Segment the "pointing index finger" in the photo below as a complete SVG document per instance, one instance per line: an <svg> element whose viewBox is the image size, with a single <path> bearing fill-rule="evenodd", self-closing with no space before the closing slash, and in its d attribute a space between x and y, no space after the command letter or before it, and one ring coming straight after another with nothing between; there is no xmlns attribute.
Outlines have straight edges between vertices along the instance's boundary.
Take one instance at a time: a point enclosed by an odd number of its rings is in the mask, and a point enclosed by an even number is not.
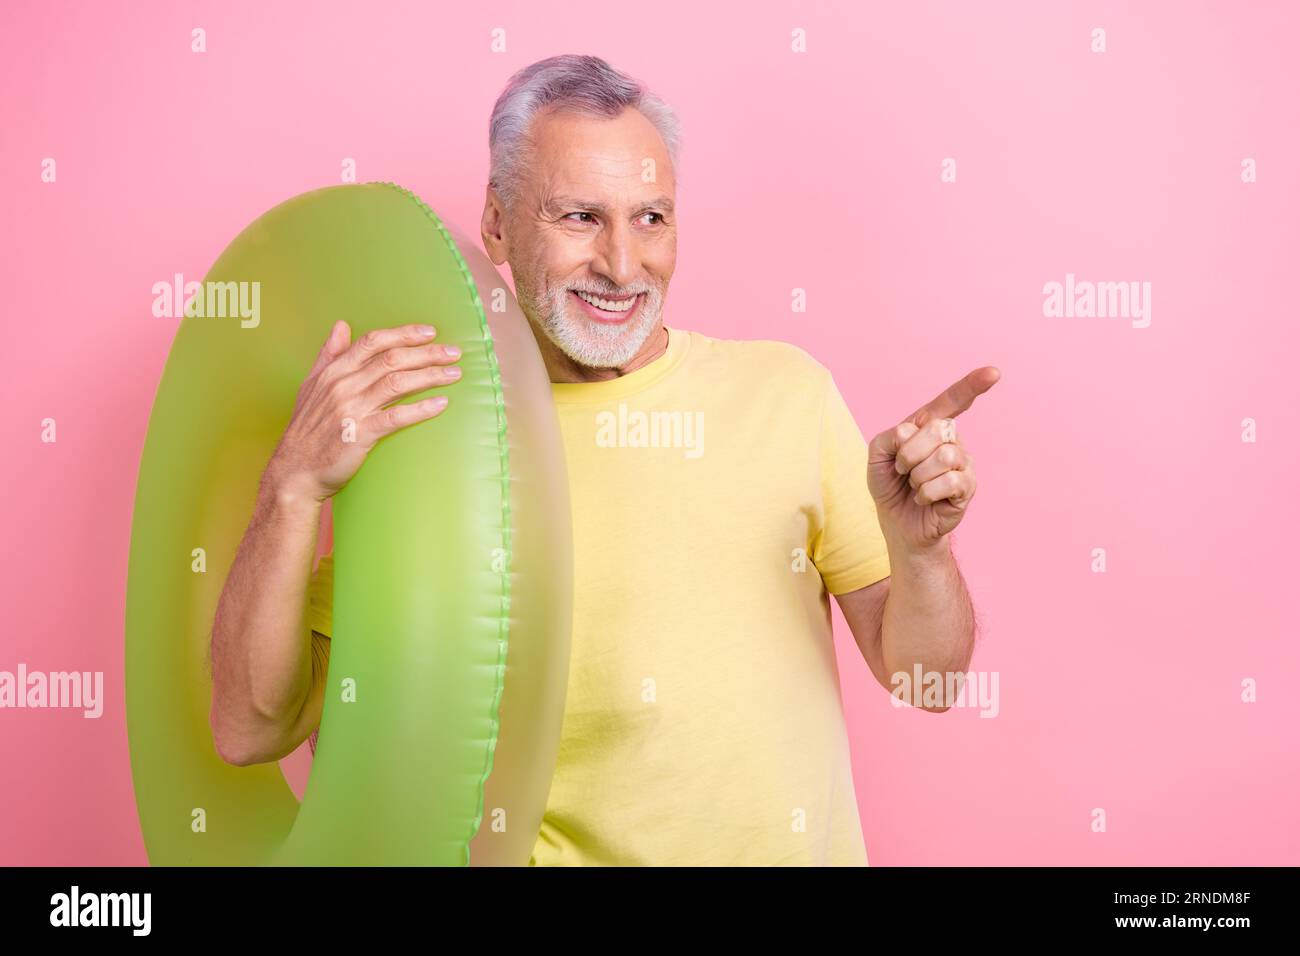
<svg viewBox="0 0 1300 956"><path fill-rule="evenodd" d="M947 388L935 398L907 418L919 428L932 418L953 418L969 408L977 398L1000 380L1000 370L992 366L985 366L971 372Z"/></svg>

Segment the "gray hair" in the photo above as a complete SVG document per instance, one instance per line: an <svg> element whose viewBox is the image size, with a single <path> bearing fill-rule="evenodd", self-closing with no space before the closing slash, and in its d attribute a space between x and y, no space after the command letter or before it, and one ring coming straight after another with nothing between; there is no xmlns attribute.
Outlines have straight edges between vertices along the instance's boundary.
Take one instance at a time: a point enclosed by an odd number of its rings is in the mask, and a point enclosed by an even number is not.
<svg viewBox="0 0 1300 956"><path fill-rule="evenodd" d="M613 118L629 107L637 109L655 126L665 145L676 177L678 173L681 135L678 118L671 108L635 79L613 68L604 60L596 56L567 54L551 57L525 67L514 74L494 105L489 125L490 171L489 182L509 210L519 198L521 182L533 154L528 130L535 115L546 108Z"/></svg>

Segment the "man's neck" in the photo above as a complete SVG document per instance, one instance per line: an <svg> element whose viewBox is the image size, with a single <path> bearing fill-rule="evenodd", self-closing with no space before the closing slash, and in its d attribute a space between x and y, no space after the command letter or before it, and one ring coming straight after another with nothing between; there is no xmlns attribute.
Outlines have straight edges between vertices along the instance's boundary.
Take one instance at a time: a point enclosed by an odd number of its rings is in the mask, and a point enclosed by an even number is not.
<svg viewBox="0 0 1300 956"><path fill-rule="evenodd" d="M615 367L595 368L577 363L555 345L531 320L530 326L540 349L551 383L576 383L606 381L621 377L639 369L665 354L668 343L668 332L662 321L647 338L641 349L624 365Z"/></svg>

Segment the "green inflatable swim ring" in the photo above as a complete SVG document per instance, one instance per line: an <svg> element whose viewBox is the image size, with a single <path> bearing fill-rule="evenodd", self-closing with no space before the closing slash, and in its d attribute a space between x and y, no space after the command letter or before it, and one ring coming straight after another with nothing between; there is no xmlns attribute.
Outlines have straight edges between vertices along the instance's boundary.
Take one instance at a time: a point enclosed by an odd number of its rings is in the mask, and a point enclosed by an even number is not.
<svg viewBox="0 0 1300 956"><path fill-rule="evenodd" d="M258 218L229 245L204 280L206 293L259 288L257 321L190 306L178 329L155 400L140 468L132 532L126 614L127 724L137 806L149 861L159 865L527 865L538 832L555 764L567 676L572 604L572 533L561 439L547 373L526 319L492 263L412 193L389 182L323 188L292 198ZM217 755L210 730L210 633L216 603L253 506L260 475L290 417L299 387L335 320L349 321L355 338L371 329L424 321L437 327L437 342L461 346L463 378L445 391L452 400L443 414L381 439L350 483L334 499L335 567L334 624L320 740L301 805L276 763L235 767Z"/></svg>

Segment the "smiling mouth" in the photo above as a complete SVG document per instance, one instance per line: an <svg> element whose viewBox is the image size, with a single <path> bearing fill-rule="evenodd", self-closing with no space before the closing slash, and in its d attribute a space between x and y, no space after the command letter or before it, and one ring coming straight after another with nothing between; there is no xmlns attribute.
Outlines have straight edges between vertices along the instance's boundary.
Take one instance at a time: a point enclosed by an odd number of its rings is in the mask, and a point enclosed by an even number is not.
<svg viewBox="0 0 1300 956"><path fill-rule="evenodd" d="M613 311L618 312L630 310L635 304L638 295L628 296L617 298L595 295L584 291L574 290L577 296L587 302L605 311Z"/></svg>
<svg viewBox="0 0 1300 956"><path fill-rule="evenodd" d="M644 297L644 293L618 298L611 298L576 290L569 290L588 314L600 321L611 322L621 322L636 312Z"/></svg>

